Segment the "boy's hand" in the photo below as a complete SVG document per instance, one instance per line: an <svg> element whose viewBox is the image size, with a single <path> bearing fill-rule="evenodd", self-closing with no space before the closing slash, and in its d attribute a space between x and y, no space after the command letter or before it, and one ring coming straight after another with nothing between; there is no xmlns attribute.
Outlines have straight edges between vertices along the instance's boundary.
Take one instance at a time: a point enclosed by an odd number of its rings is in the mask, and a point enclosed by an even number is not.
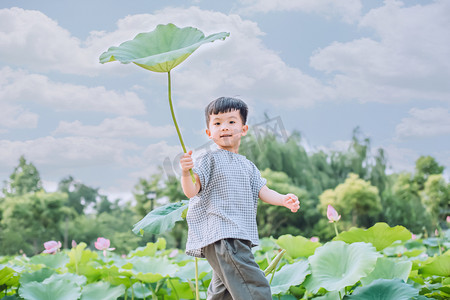
<svg viewBox="0 0 450 300"><path fill-rule="evenodd" d="M300 207L300 203L299 202L298 197L293 194L285 194L287 195L283 195L283 206L284 206L291 210L291 212L297 212Z"/></svg>
<svg viewBox="0 0 450 300"><path fill-rule="evenodd" d="M192 154L192 150L183 155L180 160L180 165L183 172L184 173L190 172L188 171L194 167L194 165L193 160L191 156Z"/></svg>

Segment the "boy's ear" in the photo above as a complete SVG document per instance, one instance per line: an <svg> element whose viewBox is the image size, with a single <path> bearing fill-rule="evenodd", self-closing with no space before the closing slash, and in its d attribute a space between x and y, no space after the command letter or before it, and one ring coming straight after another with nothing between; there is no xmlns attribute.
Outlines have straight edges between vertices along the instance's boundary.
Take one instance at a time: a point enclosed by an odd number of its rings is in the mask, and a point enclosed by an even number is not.
<svg viewBox="0 0 450 300"><path fill-rule="evenodd" d="M242 136L245 136L248 132L248 125L244 125L242 129Z"/></svg>
<svg viewBox="0 0 450 300"><path fill-rule="evenodd" d="M209 129L206 129L205 132L210 139L211 137L211 133Z"/></svg>

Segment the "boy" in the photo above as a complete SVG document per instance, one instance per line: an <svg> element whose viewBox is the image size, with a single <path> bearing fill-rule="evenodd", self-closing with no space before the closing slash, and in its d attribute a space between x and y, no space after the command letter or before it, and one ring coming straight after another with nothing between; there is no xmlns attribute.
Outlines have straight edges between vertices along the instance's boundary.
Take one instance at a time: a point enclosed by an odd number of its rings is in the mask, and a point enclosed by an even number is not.
<svg viewBox="0 0 450 300"><path fill-rule="evenodd" d="M222 97L211 102L205 109L207 127L206 133L219 148L203 155L195 167L191 156L192 150L185 154L180 160L182 172L181 182L184 193L190 200L187 219L189 229L186 250L187 255L206 258L212 267L213 275L208 291L208 299L263 300L272 300L269 284L254 258L250 248L259 243L256 220L257 202L258 198L270 204L284 206L295 212L299 209L299 202L296 196L292 194L282 195L268 188L259 171L254 164L238 153L241 137L246 135L249 129L246 123L248 108L244 102L238 99ZM193 185L189 171L192 167L197 184Z"/></svg>

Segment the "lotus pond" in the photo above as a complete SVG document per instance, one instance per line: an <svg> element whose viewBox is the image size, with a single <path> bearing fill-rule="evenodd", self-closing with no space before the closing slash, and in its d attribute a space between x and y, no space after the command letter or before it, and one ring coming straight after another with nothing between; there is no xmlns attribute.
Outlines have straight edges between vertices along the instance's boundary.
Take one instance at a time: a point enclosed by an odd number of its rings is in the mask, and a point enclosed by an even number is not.
<svg viewBox="0 0 450 300"><path fill-rule="evenodd" d="M254 256L263 271L283 248L284 254L273 272L268 273L267 277L271 284L274 299L419 299L450 299L450 230L438 232L436 236L426 238L413 236L406 228L400 226L390 227L384 223L379 223L366 230L355 228L342 232L331 241L323 243L300 236L283 235L277 239L262 239L260 246L254 248ZM22 256L0 257L0 299L60 300L161 299L195 299L195 263L193 258L185 255L180 249L166 249L166 243L163 238L154 243L150 243L125 255L88 249L85 243L76 244L71 250L63 250L54 254L41 254L31 257ZM200 298L206 300L206 290L211 278L211 270L206 260L200 259L198 263Z"/></svg>

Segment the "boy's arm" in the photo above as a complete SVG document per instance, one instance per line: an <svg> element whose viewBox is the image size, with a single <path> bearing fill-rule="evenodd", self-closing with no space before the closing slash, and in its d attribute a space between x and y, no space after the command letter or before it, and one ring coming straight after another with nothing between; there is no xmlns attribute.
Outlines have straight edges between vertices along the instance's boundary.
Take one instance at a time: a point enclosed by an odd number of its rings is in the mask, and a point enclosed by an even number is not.
<svg viewBox="0 0 450 300"><path fill-rule="evenodd" d="M200 190L201 186L199 176L195 173L194 172L195 181L196 179L196 184L193 183L190 174L189 170L193 168L194 164L191 155L192 155L192 151L188 151L190 152L184 154L181 158L180 161L180 165L182 170L181 183L184 194L189 198L191 198L195 196Z"/></svg>
<svg viewBox="0 0 450 300"><path fill-rule="evenodd" d="M297 197L293 194L289 194L283 195L275 191L270 189L265 185L261 189L259 193L259 198L263 201L265 202L273 205L284 206L288 208L293 212L295 212L299 209L300 205L300 204Z"/></svg>

